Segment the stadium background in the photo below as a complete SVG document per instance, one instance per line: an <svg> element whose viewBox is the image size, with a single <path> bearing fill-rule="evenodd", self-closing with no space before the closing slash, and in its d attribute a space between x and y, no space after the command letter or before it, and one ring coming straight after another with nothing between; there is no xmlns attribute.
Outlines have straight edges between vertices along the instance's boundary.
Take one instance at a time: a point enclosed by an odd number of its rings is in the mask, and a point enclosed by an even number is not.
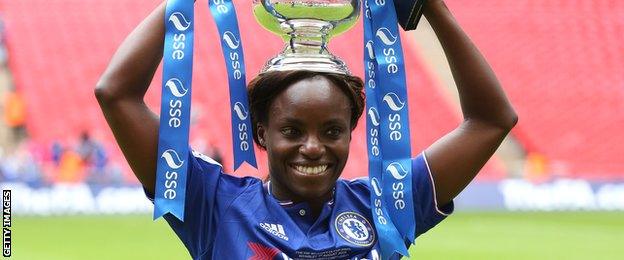
<svg viewBox="0 0 624 260"><path fill-rule="evenodd" d="M624 145L624 75L624 2L615 0L585 1L554 0L496 1L446 0L449 7L492 65L520 117L520 122L477 178L457 200L458 213L421 238L413 249L416 258L500 259L552 259L618 259L624 252L618 244L624 241ZM151 209L117 147L94 98L93 88L117 46L136 24L158 4L159 0L0 0L2 70L0 74L0 93L3 118L0 128L0 168L2 187L13 189L14 237L13 257L20 259L144 258L165 259L185 257L186 253L175 236L162 221L150 222ZM448 66L431 30L425 20L417 31L403 34L408 77L413 153L417 153L459 123L461 116ZM196 7L196 34L191 140L192 147L207 154L220 154L227 169L232 166L226 78L215 26L203 0ZM265 61L281 49L281 41L260 27L251 16L250 0L236 1L247 64L248 80L258 71ZM361 45L362 29L359 23L354 29L332 41L330 49L345 60L356 75L363 74ZM349 162L342 177L351 178L366 175L364 128L359 127L354 134ZM146 102L157 111L160 94L160 72L157 72ZM259 172L245 167L235 174L264 177L267 165L261 162ZM265 161L266 155L258 153L258 162Z"/></svg>

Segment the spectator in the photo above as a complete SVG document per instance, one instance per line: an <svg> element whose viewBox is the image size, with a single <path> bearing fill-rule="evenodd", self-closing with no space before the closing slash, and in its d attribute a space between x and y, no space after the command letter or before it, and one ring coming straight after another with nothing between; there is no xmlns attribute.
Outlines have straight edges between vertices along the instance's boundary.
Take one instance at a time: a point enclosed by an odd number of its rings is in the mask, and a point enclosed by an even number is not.
<svg viewBox="0 0 624 260"><path fill-rule="evenodd" d="M30 149L32 148L27 140L23 140L17 145L16 149L9 151L0 158L0 170L2 173L2 181L8 182L17 181L22 181L32 185L38 186L43 184L43 176L40 163L37 159L34 152Z"/></svg>
<svg viewBox="0 0 624 260"><path fill-rule="evenodd" d="M72 183L79 182L83 181L84 177L84 165L80 154L70 149L65 149L61 157L60 163L58 169L56 181L61 182L68 182Z"/></svg>
<svg viewBox="0 0 624 260"><path fill-rule="evenodd" d="M4 116L5 124L12 129L13 133L14 140L21 140L26 137L25 123L26 119L26 105L24 100L21 94L15 90L11 90L5 95L4 100L5 107L4 108Z"/></svg>
<svg viewBox="0 0 624 260"><path fill-rule="evenodd" d="M58 141L54 141L51 148L51 159L55 166L59 167L64 148Z"/></svg>
<svg viewBox="0 0 624 260"><path fill-rule="evenodd" d="M6 48L6 30L3 17L1 15L0 17L0 67L4 67L7 65L8 61L8 52Z"/></svg>
<svg viewBox="0 0 624 260"><path fill-rule="evenodd" d="M108 156L104 146L92 138L88 132L84 131L80 137L80 142L77 148L77 151L81 158L85 168L86 174L86 179L89 183L100 184L106 184L110 182L110 176L107 176L107 170Z"/></svg>
<svg viewBox="0 0 624 260"><path fill-rule="evenodd" d="M93 163L98 144L91 138L88 132L84 131L83 131L80 136L80 141L76 150L85 164L91 164Z"/></svg>

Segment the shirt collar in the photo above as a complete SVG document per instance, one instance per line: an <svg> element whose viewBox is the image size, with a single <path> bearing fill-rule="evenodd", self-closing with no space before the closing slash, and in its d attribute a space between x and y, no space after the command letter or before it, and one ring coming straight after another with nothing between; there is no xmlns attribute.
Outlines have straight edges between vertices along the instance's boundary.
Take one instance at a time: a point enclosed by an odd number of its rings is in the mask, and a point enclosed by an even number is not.
<svg viewBox="0 0 624 260"><path fill-rule="evenodd" d="M281 206L290 206L294 205L294 202L289 200L280 200L273 196L271 190L270 180L268 180L264 185L266 190L268 194L269 195L275 199ZM335 196L335 191L336 187L334 187L332 191L332 195L331 198L327 203L327 205L333 205Z"/></svg>

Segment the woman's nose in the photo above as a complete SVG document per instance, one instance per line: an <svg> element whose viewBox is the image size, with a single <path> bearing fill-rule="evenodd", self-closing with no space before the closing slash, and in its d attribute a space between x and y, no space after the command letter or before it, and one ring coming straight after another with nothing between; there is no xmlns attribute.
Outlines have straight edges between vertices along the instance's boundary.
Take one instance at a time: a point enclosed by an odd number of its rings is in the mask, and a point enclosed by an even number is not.
<svg viewBox="0 0 624 260"><path fill-rule="evenodd" d="M325 151L325 147L324 145L319 138L315 137L308 137L305 142L301 145L299 150L301 154L305 156L310 159L318 159L324 155Z"/></svg>

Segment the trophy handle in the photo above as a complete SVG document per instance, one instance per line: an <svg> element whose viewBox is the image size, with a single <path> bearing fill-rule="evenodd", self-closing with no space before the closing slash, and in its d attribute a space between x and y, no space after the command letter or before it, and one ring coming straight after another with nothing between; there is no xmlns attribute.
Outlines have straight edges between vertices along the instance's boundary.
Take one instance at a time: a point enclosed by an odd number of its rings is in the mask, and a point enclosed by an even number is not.
<svg viewBox="0 0 624 260"><path fill-rule="evenodd" d="M267 12L268 12L274 16L278 19L287 20L282 14L278 12L270 2L270 0L261 0L261 3Z"/></svg>
<svg viewBox="0 0 624 260"><path fill-rule="evenodd" d="M351 14L345 18L341 20L332 22L335 28L338 24L344 23L352 19L357 19L359 15L362 3L363 0L351 0L352 5L354 8Z"/></svg>

